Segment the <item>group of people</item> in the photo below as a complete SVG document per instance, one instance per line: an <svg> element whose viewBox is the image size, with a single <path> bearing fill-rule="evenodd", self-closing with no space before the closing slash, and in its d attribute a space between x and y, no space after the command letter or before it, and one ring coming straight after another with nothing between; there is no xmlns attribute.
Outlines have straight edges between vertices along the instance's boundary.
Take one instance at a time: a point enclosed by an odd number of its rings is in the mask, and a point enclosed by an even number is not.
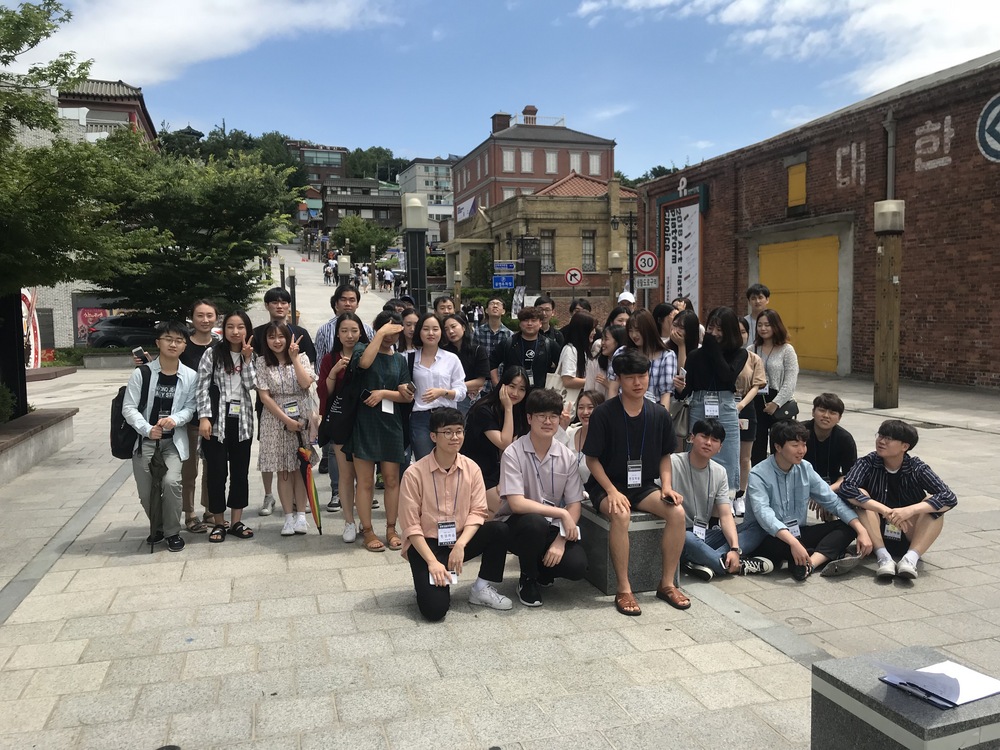
<svg viewBox="0 0 1000 750"><path fill-rule="evenodd" d="M260 515L272 512L274 472L288 536L307 532L308 502L298 469L298 451L315 435L325 447L320 469L330 474L332 493L326 510L344 515L343 540L376 552L398 549L410 564L418 607L429 621L444 618L465 561L483 557L469 602L509 610L513 601L499 592L508 551L519 558L517 597L524 606L541 606L543 589L559 578L579 580L588 567L579 527L584 501L608 520L611 561L617 578L616 609L629 617L642 613L628 578L629 526L633 510L664 519L659 599L681 610L692 604L677 584L680 568L705 580L730 574L767 574L787 563L795 580L845 573L874 550L880 578L916 578L917 563L941 531L943 514L957 503L954 495L930 469L908 452L917 444L916 428L894 419L881 425L874 452L858 460L852 435L839 425L845 405L834 393L816 397L811 420L799 423L793 395L799 367L787 331L760 284L748 289L749 318L723 306L709 312L703 329L688 299L642 311L627 291L599 329L586 300L574 300L568 324L560 330L551 322L555 303L545 295L518 312L516 333L504 325L504 299L489 298L483 324L473 325L447 294L434 300L432 311L419 312L408 297L389 300L370 326L358 316L359 288L341 283L330 298L334 316L318 329L314 345L307 331L288 322L288 293L277 287L264 295L271 322L252 330L246 314L238 310L223 317L221 341L210 340L216 309L204 299L193 306L191 334L181 323L161 324L150 378L137 371L130 380L123 413L141 437L132 463L141 496L150 485L149 460L158 441L167 464L162 535L173 552L183 547L178 518L193 533L211 530L210 541L254 536L241 516L248 503L250 447L258 414L259 460L266 494ZM202 520L193 513L199 437L205 465ZM372 517L377 484L384 488L386 533L376 534Z"/></svg>

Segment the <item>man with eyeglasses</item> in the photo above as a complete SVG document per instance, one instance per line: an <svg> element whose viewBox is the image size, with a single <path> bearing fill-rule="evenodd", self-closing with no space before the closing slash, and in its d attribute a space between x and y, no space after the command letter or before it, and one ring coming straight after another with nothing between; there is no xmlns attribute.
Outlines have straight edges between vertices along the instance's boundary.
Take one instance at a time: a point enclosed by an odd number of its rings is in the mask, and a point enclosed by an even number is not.
<svg viewBox="0 0 1000 750"><path fill-rule="evenodd" d="M182 462L188 459L191 448L187 430L182 428L190 422L195 413L197 373L179 361L187 343L187 326L175 320L157 325L156 345L160 356L141 367L148 366L150 373L146 394L142 393L143 381L142 368L136 368L129 379L121 414L139 435L133 459L133 474L143 509L149 518L152 481L149 465L158 442L167 470L161 482L162 508L160 527L146 543L158 543L165 539L170 552L180 552L186 544L180 535L182 506ZM137 404L144 401L144 410L140 412Z"/></svg>
<svg viewBox="0 0 1000 750"><path fill-rule="evenodd" d="M917 445L918 435L916 428L900 420L885 420L878 429L874 451L859 459L843 479L837 494L858 509L858 515L872 539L877 563L876 578L888 580L895 576L911 580L918 577L917 564L943 530L943 515L957 505L957 496L926 463L908 453ZM901 555L897 563L894 558Z"/></svg>
<svg viewBox="0 0 1000 750"><path fill-rule="evenodd" d="M509 537L507 524L497 521L487 521L489 514L481 470L475 462L460 453L464 438L464 416L455 408L443 407L431 410L429 425L433 451L410 466L403 475L399 498L399 514L404 542L401 555L409 561L419 610L428 621L435 622L444 619L450 607L450 586L457 583L466 561L482 556L479 574L469 594L469 603L498 610L511 610L512 601L497 591L496 586L502 582Z"/></svg>
<svg viewBox="0 0 1000 750"><path fill-rule="evenodd" d="M526 398L526 411L530 432L516 440L502 453L499 491L502 500L494 519L505 522L510 530L510 551L519 557L521 571L518 586L518 598L524 606L535 607L542 606L540 587L550 587L556 577L579 581L585 574L587 567L586 554L580 543L578 524L584 492L574 452L565 445L553 439L558 429L563 406L561 394L551 389L534 389Z"/></svg>
<svg viewBox="0 0 1000 750"><path fill-rule="evenodd" d="M561 351L565 343L564 336L556 326L550 324L554 311L554 302L552 298L548 296L541 296L535 299L535 307L539 311L541 323L540 334L555 341Z"/></svg>

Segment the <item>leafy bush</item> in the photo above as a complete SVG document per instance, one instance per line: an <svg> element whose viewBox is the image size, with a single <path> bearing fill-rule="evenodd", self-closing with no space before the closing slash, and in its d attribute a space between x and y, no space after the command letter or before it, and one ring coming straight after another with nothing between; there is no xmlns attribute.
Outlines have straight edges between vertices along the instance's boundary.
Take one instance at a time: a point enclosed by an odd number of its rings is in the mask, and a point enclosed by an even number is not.
<svg viewBox="0 0 1000 750"><path fill-rule="evenodd" d="M0 424L7 423L11 418L14 412L14 395L10 389L3 385L0 385Z"/></svg>
<svg viewBox="0 0 1000 750"><path fill-rule="evenodd" d="M446 262L444 257L435 256L426 258L426 272L428 276L442 276L445 274Z"/></svg>

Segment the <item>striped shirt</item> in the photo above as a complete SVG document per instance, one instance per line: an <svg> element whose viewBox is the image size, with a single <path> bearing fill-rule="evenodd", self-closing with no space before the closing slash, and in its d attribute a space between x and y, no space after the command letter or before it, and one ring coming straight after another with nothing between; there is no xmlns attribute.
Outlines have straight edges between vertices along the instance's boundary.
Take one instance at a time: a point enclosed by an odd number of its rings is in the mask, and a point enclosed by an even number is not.
<svg viewBox="0 0 1000 750"><path fill-rule="evenodd" d="M958 501L956 495L936 474L928 465L918 458L906 454L898 471L898 497L889 497L889 473L886 469L883 461L874 451L858 460L844 478L837 494L845 500L855 500L862 503L867 500L861 490L865 491L869 497L891 508L905 507L925 501L938 510L944 510L956 506ZM939 517L940 513L931 513L934 518Z"/></svg>
<svg viewBox="0 0 1000 750"><path fill-rule="evenodd" d="M240 356L237 361L239 385L236 389L232 389L232 382L236 379L230 377L221 362L215 367L215 347L211 347L203 354L198 368L197 407L198 418L214 419L212 433L219 441L224 441L225 433L227 406L230 402L240 402L239 425L239 441L252 440L254 420L254 406L250 393L255 387L256 374L253 359L246 363ZM214 383L219 389L218 414L213 414L210 392L210 386Z"/></svg>

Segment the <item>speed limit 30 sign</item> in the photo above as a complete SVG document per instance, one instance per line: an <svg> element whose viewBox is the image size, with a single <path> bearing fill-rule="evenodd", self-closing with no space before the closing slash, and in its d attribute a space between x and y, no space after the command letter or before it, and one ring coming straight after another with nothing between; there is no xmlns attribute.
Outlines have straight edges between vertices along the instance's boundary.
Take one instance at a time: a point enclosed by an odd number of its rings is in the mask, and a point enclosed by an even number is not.
<svg viewBox="0 0 1000 750"><path fill-rule="evenodd" d="M656 254L651 251L644 251L637 254L635 258L635 267L638 272L648 274L656 272L658 265L658 259Z"/></svg>

